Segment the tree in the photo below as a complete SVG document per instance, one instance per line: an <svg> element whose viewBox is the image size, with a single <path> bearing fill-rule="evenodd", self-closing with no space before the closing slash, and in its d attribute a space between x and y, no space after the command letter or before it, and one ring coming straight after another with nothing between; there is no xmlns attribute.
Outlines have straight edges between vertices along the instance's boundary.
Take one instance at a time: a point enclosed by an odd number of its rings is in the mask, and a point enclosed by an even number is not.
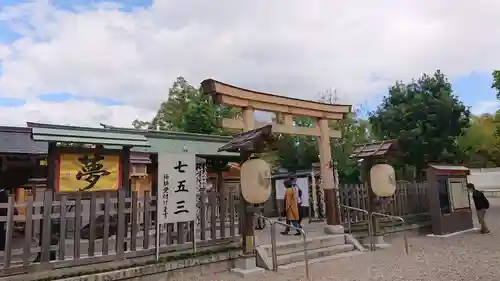
<svg viewBox="0 0 500 281"><path fill-rule="evenodd" d="M464 135L459 138L458 143L461 150L464 151L466 156L465 161L468 167L475 168L481 168L496 167L500 166L500 139L494 133L497 126L495 116L488 114L484 114L480 116L472 116L471 118L470 127L466 130Z"/></svg>
<svg viewBox="0 0 500 281"><path fill-rule="evenodd" d="M355 145L368 142L370 138L370 126L369 122L358 117L363 113L364 108L360 106L361 107L356 108L343 120L330 122L330 128L335 129L340 131L343 136L339 139L333 139L331 143L332 159L334 160L340 182L345 183L358 183L361 173L360 167L357 162L349 157L353 151ZM338 101L338 97L337 93L334 89L333 91L327 91L321 95L321 102L332 104L336 104Z"/></svg>
<svg viewBox="0 0 500 281"><path fill-rule="evenodd" d="M189 84L187 80L182 77L178 77L173 83L172 87L169 90L169 96L167 101L162 102L156 116L150 121L135 120L132 125L136 128L143 128L179 131L194 133L209 134L227 134L227 132L219 127L217 121L218 118L232 118L238 113L236 110L218 106L214 104L211 98L203 94L201 90Z"/></svg>
<svg viewBox="0 0 500 281"><path fill-rule="evenodd" d="M499 101L500 99L500 70L494 70L492 74L493 78L493 82L491 87L497 91L496 96Z"/></svg>
<svg viewBox="0 0 500 281"><path fill-rule="evenodd" d="M399 81L389 89L389 95L383 99L382 103L371 115L369 119L374 134L381 139L398 139L403 155L404 163L415 166L417 173L417 179L421 179L423 175L423 170L428 163L455 163L460 161L456 156L461 154L457 142L458 137L462 135L469 125L470 110L453 94L451 85L445 75L438 70L431 76L426 74L408 84Z"/></svg>
<svg viewBox="0 0 500 281"><path fill-rule="evenodd" d="M331 144L332 148L332 156L335 162L340 182L345 183L358 183L361 173L360 167L357 162L349 157L353 151L355 145L369 142L370 138L370 133L369 125L370 127L369 121L358 118L359 112L356 109L343 120L335 123L330 127L339 130L342 134L342 138L338 139L332 140Z"/></svg>
<svg viewBox="0 0 500 281"><path fill-rule="evenodd" d="M276 157L280 167L292 171L312 169L312 163L318 162L318 149L315 137L281 134L278 138ZM295 117L294 122L296 126L307 127L312 127L315 125L313 118L303 117ZM273 120L276 122L280 122L280 120ZM280 119L279 117L275 119Z"/></svg>
<svg viewBox="0 0 500 281"><path fill-rule="evenodd" d="M493 78L493 82L491 87L496 90L497 93L496 94L497 99L500 101L500 70L494 70L492 74ZM496 126L496 137L499 138L500 138L500 110L497 110L494 118Z"/></svg>
<svg viewBox="0 0 500 281"><path fill-rule="evenodd" d="M349 158L355 144L364 143L368 141L369 135L369 123L365 120L357 118L361 109L358 109L346 117L346 119L339 121L331 121L328 127L341 131L342 135L342 139L332 139L331 144L332 157L335 163L339 178L341 182L357 182L359 178L360 172L357 162ZM291 171L306 169L310 169L313 163L319 162L319 151L316 137L301 136L281 135L279 141L277 157L281 167ZM338 99L335 91L327 91L321 95L320 101L326 103L335 104ZM301 117L297 117L293 119L296 126L309 127L315 126L313 118Z"/></svg>

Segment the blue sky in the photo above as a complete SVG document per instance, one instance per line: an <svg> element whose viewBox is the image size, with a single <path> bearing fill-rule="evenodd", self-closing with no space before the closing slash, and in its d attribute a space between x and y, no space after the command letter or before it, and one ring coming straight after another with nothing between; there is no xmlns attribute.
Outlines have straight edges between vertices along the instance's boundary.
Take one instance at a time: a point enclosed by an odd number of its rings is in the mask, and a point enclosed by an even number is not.
<svg viewBox="0 0 500 281"><path fill-rule="evenodd" d="M117 1L95 0L51 0L50 2L58 8L64 10L73 10L75 7L93 5L107 3L116 3L123 7L120 9L125 12L129 12L136 8L143 8L150 7L152 3L152 0L125 0ZM39 100L50 102L63 102L73 100L90 100L102 105L109 106L123 105L124 103L118 100L99 97L79 97L69 93L62 92L58 93L40 93L38 96ZM14 42L16 40L21 38L21 36L13 31L8 25L0 21L0 43L7 44ZM17 107L25 105L25 100L21 99L0 97L0 107ZM0 8L6 6L29 2L31 1L15 0L0 0ZM2 72L0 68L0 77Z"/></svg>
<svg viewBox="0 0 500 281"><path fill-rule="evenodd" d="M371 57L365 56L363 57L365 50L358 50L355 48L359 43L353 42L354 48L345 48L341 50L349 50L352 49L352 53L347 55L338 55L339 52L332 51L332 55L324 57L332 57L332 61L335 61L332 65L335 65L341 69L344 66L350 64L351 59L354 63L352 64L352 69L348 69L349 71L339 71L333 68L330 65L318 66L317 64L321 64L324 60L323 58L312 53L304 52L304 54L313 54L306 57L306 60L300 62L304 64L304 69L332 69L333 74L325 75L326 78L320 77L323 73L312 75L303 79L304 81L296 83L302 83L301 85L294 84L297 81L290 81L289 77L293 77L294 74L286 72L293 67L289 66L290 56L286 56L283 54L283 59L281 59L280 55L270 53L281 48L290 48L291 52L296 52L291 55L293 57L297 55L297 50L283 43L278 47L271 45L267 47L266 40L269 41L269 37L263 37L263 42L256 50L251 49L248 50L242 49L241 54L249 54L249 56L254 56L247 59L250 61L250 64L256 65L255 69L246 62L241 62L240 64L236 64L229 58L229 63L226 62L225 66L233 66L234 69L229 68L227 70L216 69L212 72L213 62L209 60L206 62L205 70L197 72L192 70L197 68L197 59L200 60L200 58L196 58L196 50L194 51L189 48L186 44L197 45L197 41L191 38L198 38L203 45L207 41L204 41L203 34L193 31L192 34L179 36L180 33L175 33L176 29L183 30L179 27L179 21L181 24L189 24L188 20L198 21L205 20L208 23L202 22L202 26L207 26L212 24L215 30L222 30L223 27L228 26L227 22L222 22L222 27L219 21L221 17L215 16L215 18L208 19L204 17L210 13L208 11L204 12L207 7L199 7L203 5L202 2L194 1L193 3L187 4L189 1L176 1L177 0L163 1L157 0L161 7L155 7L160 17L167 17L168 19L162 19L166 22L158 21L157 25L152 28L153 31L147 30L149 37L145 37L147 40L151 40L150 42L157 42L156 40L158 36L167 34L165 30L173 27L174 40L169 40L173 38L166 37L168 40L164 39L161 42L165 44L165 47L170 47L169 45L178 46L181 52L169 51L166 50L159 53L162 55L173 57L159 67L155 64L153 68L147 68L154 62L148 60L147 54L141 53L144 63L147 67L144 70L151 76L148 77L142 76L142 72L130 74L131 79L143 79L147 82L141 82L143 85L137 87L131 82L136 80L122 81L115 82L116 87L110 87L111 91L114 93L108 96L106 91L108 90L105 85L97 90L105 89L99 93L93 91L85 91L84 89L93 89L92 87L87 87L79 85L80 94L76 94L76 92L67 92L67 89L72 87L61 87L61 90L58 89L58 84L53 81L49 88L56 89L48 92L41 91L34 94L31 92L29 98L16 98L17 96L2 95L4 93L0 93L0 108L22 108L32 101L32 105L38 105L38 102L46 104L47 103L62 104L67 102L72 102L78 104L78 102L86 102L88 104L90 102L99 105L95 110L106 109L107 108L127 107L127 114L131 115L124 121L124 124L130 124L130 119L137 118L137 116L132 116L137 113L129 108L136 108L144 105L138 105L137 101L141 98L130 98L142 95L149 100L149 104L153 104L154 106L148 105L150 107L145 111L155 111L151 108L158 106L160 101L166 98L165 93L168 87L176 76L183 75L189 79L190 75L194 76L192 83L195 84L209 73L217 73L225 77L228 77L230 83L234 82L243 87L245 87L245 82L259 87L259 85L264 85L262 89L256 89L265 91L291 92L290 89L303 87L300 91L305 92L303 89L312 86L317 88L316 90L319 93L325 86L334 88L339 85L337 83L344 82L346 84L339 86L342 89L352 90L351 87L355 88L353 91L366 89L362 87L356 88L358 80L356 75L351 75L350 72L357 75L356 68L361 69L360 72L368 73L369 68L380 69L381 73L387 72L389 76L394 77L401 75L407 77L407 74L399 74L405 71L406 65L399 66L393 63L386 63L390 66L396 65L394 68L385 68L385 63L373 60L379 54L387 56L388 59L392 56L391 50L387 50L387 46L373 46L373 49L379 48L371 54L367 52ZM496 102L495 92L490 87L492 82L491 71L484 71L489 68L480 63L476 63L475 61L467 62L466 67L462 67L460 71L461 75L452 78L453 89L454 88L456 94L466 105L471 106L473 113L493 112L498 109L500 103ZM105 1L105 0L53 0L49 1L57 9L75 12L75 16L78 12L78 7L92 6L111 2L120 5L120 12L131 15L135 13L136 18L130 19L118 18L118 20L122 25L124 20L130 20L130 22L126 22L132 26L144 24L144 19L154 14L149 14L144 18L137 16L137 10L141 8L152 8L152 0L122 0L122 1ZM420 66L418 57L420 49L423 49L421 46L417 46L417 53L413 49L407 52L416 56L413 58L410 55L396 53L395 55L400 55L400 57L393 57L393 61L407 61L410 66L412 73L418 73L420 68L429 70L429 65ZM0 56L2 45L8 46L22 37L11 29L11 27L4 22L0 21ZM368 110L372 110L376 108L386 91L380 91L381 87L376 92L365 94L368 97L364 105L366 105ZM155 83L149 83L148 78L156 75L156 73L151 74L150 70L160 71L162 76L165 69L168 69L172 71L168 75L164 75L166 81L162 83L150 80ZM124 41L116 44L130 44L132 52L139 44L135 40L142 40L140 37L142 32L140 28L138 33L126 38L129 41ZM274 84L272 83L267 84L266 82L270 80L266 77L266 74L261 73L261 70L271 69L278 64L282 64L281 69L273 73L276 77L271 80L275 80ZM439 62L435 64L437 67L441 67L441 58L445 56L445 51L450 50L449 47L436 51L438 54L430 54L428 57L436 58ZM26 0L0 0L0 9L20 3L28 3ZM454 69L455 65L449 62L454 60L442 59L444 62L442 68ZM113 29L100 38L113 37L118 34L120 35L116 38L123 39L119 36L125 36L130 34L110 33ZM232 32L232 30L225 30L226 33L222 31L220 37L222 40L220 44L224 47L227 32ZM184 65L185 61L176 59L183 56L188 56L190 60L194 61L190 65ZM155 86L156 94L149 94L147 84L151 84ZM105 118L109 112L104 113L92 113L97 116L93 120L99 120L99 118ZM125 70L124 74L130 73L133 70L143 66L139 64L137 68L136 65L132 65L130 69ZM181 14L181 19L175 18L175 13L166 13L165 11L171 12L173 8L177 13ZM347 77L337 78L338 80L332 82L327 80L332 80L331 77L339 76L339 73ZM124 110L119 113L114 113L118 117L112 120L121 120ZM330 42L320 42L325 40L321 37L313 42L319 42L319 44L330 44ZM251 16L248 16L249 24L247 26L251 26L252 24L256 24ZM126 98L120 91L130 89L130 92ZM94 33L86 33L79 29L80 36L91 34L91 38ZM345 61L336 62L341 56L349 58ZM402 39L397 41L397 44L404 45L405 40ZM362 62L358 65L356 60L356 54L362 54L357 59ZM68 43L69 40L65 41L59 37L53 37L62 42ZM176 40L188 38L188 40L184 40L189 43L185 43ZM320 81L321 83L316 83L316 77L319 77L318 80L323 79L327 81ZM0 60L0 77L2 76L2 65ZM50 106L45 108L48 113L45 116L51 112ZM387 15L380 14L377 17L387 18ZM346 35L344 37L349 38L344 40L348 42L352 38ZM288 80L280 80L280 74L282 77L287 77ZM380 8L382 12L388 11L388 8ZM364 38L370 33L370 31L365 31ZM40 76L40 69L34 76ZM100 27L97 24L95 28L98 30L103 27ZM362 86L366 86L367 82L363 80L361 84L366 83ZM278 85L280 83L275 81L283 81L283 85ZM260 31L252 36L259 36ZM234 37L239 40L244 40L244 38ZM94 69L98 72L101 67L98 67ZM451 41L449 44L452 45L457 43ZM269 17L273 20L277 15ZM125 52L123 57L127 56L129 53ZM240 69L237 69L241 64L241 73L239 73ZM481 71L475 71L474 68L481 69ZM227 21L234 21L235 19L227 19ZM164 47L163 45L158 47L161 50ZM387 32L395 32L394 30L388 30ZM386 37L392 37L389 34L385 35ZM363 66L364 60L368 62ZM286 36L284 38L286 41L289 37ZM68 65L73 64L73 62L68 62ZM87 23L92 23L93 21L89 20ZM290 28L291 32L294 32L294 29ZM236 33L244 33L236 30ZM401 9L397 10L396 13L399 13ZM28 51L24 50L25 56ZM449 24L455 29L452 23ZM97 18L97 20L102 20L102 18ZM201 60L206 58L201 56ZM305 70L303 73L309 74ZM55 75L61 75L61 73L57 73ZM173 21L169 22L167 20L170 19ZM182 53L183 50L188 53ZM64 106L60 106L59 108L64 108ZM218 2L220 5L223 1ZM113 50L114 47L108 48ZM286 23L289 27L290 23ZM427 53L423 53L425 57ZM49 75L46 77L54 77ZM77 79L75 81L82 82ZM258 50L259 47L263 50ZM443 71L446 74L446 69ZM298 96L296 93L291 93ZM351 33L347 31L346 34ZM419 38L414 39L418 41ZM465 75L463 73L470 73ZM108 15L110 17L114 15ZM242 18L242 16L236 16ZM366 25L366 21L363 24ZM127 52L129 49L125 49ZM430 65L434 65L432 62ZM406 48L411 49L411 47ZM116 63L116 60L113 63ZM166 68L163 68L166 65Z"/></svg>

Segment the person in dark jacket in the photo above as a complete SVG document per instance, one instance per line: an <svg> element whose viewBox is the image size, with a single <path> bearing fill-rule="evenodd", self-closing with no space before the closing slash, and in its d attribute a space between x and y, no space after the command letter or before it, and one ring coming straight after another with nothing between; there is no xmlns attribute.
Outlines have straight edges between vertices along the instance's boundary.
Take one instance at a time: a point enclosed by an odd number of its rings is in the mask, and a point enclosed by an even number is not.
<svg viewBox="0 0 500 281"><path fill-rule="evenodd" d="M468 190L472 193L473 200L477 211L477 214L478 220L481 226L481 228L480 232L484 234L490 233L490 231L487 226L485 221L485 217L486 213L489 208L489 202L487 198L485 197L484 193L478 190L476 190L474 184L468 182L467 186Z"/></svg>

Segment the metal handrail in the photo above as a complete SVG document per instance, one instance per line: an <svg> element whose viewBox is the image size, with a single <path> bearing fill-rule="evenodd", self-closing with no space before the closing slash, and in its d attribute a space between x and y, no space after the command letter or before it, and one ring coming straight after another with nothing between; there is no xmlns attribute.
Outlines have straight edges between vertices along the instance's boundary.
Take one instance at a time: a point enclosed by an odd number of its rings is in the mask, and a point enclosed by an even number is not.
<svg viewBox="0 0 500 281"><path fill-rule="evenodd" d="M272 226L273 223L273 220L270 218L264 216L260 214L255 213L255 216L258 218L260 218L264 220L269 222ZM257 246L256 243L255 229L253 232L253 239L254 253L255 251Z"/></svg>
<svg viewBox="0 0 500 281"><path fill-rule="evenodd" d="M384 214L383 213L371 212L370 215L370 220L371 220L373 216L377 215L378 216L391 218L399 220L403 223L403 225L405 224L405 220L402 217L390 215ZM405 245L405 251L408 256L409 253L409 248L408 243L407 236L405 232L403 232L403 237Z"/></svg>
<svg viewBox="0 0 500 281"><path fill-rule="evenodd" d="M306 235L305 231L301 228L290 225L280 221L274 220L271 225L271 236L272 252L273 270L276 271L278 270L277 256L276 245L276 236L275 225L278 224L295 229L296 230L300 233L303 239L305 264L306 277L309 279L309 266L308 255L307 246Z"/></svg>
<svg viewBox="0 0 500 281"><path fill-rule="evenodd" d="M374 251L373 238L372 223L371 217L368 211L367 210L354 207L346 205L340 204L339 203L339 207L346 208L344 209L356 211L366 214L368 218L368 234L370 243L369 244L370 251ZM347 212L348 220L349 235L350 234L352 234L351 225L351 221L350 212Z"/></svg>

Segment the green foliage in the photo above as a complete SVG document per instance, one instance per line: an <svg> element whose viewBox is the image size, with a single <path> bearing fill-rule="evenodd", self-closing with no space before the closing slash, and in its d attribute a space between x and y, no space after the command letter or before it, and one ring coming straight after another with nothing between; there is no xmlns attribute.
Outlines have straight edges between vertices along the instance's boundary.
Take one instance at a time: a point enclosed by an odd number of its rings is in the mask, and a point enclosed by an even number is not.
<svg viewBox="0 0 500 281"><path fill-rule="evenodd" d="M342 135L342 139L332 139L332 156L334 159L339 177L340 182L345 183L354 183L358 182L361 173L360 168L356 161L349 158L350 155L354 149L354 145L369 142L370 125L368 121L357 118L358 112L353 112L343 120L332 124L332 128L341 131Z"/></svg>
<svg viewBox="0 0 500 281"><path fill-rule="evenodd" d="M500 99L500 70L494 70L492 74L493 78L493 82L491 87L497 91L496 96L499 101ZM497 110L496 113L495 117L496 127L496 137L499 138L500 138L500 110Z"/></svg>
<svg viewBox="0 0 500 281"><path fill-rule="evenodd" d="M472 116L470 127L466 130L464 135L459 138L458 142L460 150L464 152L466 156L465 160L469 167L474 168L481 168L496 167L500 166L500 138L497 137L494 132L498 125L498 120L500 120L500 113L495 116L488 114L484 114L480 116Z"/></svg>
<svg viewBox="0 0 500 281"><path fill-rule="evenodd" d="M493 78L493 82L491 87L497 91L496 95L498 100L500 100L500 70L494 70L492 74Z"/></svg>
<svg viewBox="0 0 500 281"><path fill-rule="evenodd" d="M360 173L359 167L355 161L349 158L355 144L368 142L369 137L370 125L368 121L357 118L360 109L351 114L344 120L337 122L330 122L329 127L341 131L343 137L340 139L331 139L331 146L332 155L338 172L340 181L344 183L353 183L358 181ZM319 152L316 137L296 136L282 135L280 137L277 155L280 166L290 171L304 170L311 169L313 163L319 162ZM314 119L305 117L294 118L295 126L310 127L315 126ZM336 92L326 92L319 101L332 104L337 102Z"/></svg>
<svg viewBox="0 0 500 281"><path fill-rule="evenodd" d="M427 163L458 163L463 156L457 144L458 137L462 135L469 125L470 110L453 94L451 85L445 75L438 70L431 76L426 74L408 84L401 82L397 83L389 89L389 94L375 112L372 113L369 119L374 134L380 139L398 139L404 156L404 163L414 166L419 173L425 168Z"/></svg>
<svg viewBox="0 0 500 281"><path fill-rule="evenodd" d="M169 96L167 101L162 102L156 115L150 122L138 120L135 120L132 125L136 128L144 128L166 130L180 131L192 133L211 134L228 134L218 126L217 118L231 118L238 114L236 110L221 107L214 104L210 97L203 94L201 90L191 85L182 77L178 77L169 90Z"/></svg>
<svg viewBox="0 0 500 281"><path fill-rule="evenodd" d="M349 157L353 150L355 145L369 142L371 136L370 132L371 130L369 122L359 117L361 114L366 113L364 107L357 107L344 119L340 121L333 121L329 123L330 128L341 131L342 138L338 139L331 139L331 146L332 156L338 173L340 183L355 183L359 182L361 171L357 162ZM323 94L320 101L325 103L334 104L338 102L337 92L333 91L328 91Z"/></svg>
<svg viewBox="0 0 500 281"><path fill-rule="evenodd" d="M318 146L315 137L301 136L295 136L282 134L279 138L277 156L277 160L281 168L284 168L290 171L304 170L311 169L313 163L318 162ZM312 127L315 125L313 119L305 117L297 117L293 119L297 126L308 127Z"/></svg>

